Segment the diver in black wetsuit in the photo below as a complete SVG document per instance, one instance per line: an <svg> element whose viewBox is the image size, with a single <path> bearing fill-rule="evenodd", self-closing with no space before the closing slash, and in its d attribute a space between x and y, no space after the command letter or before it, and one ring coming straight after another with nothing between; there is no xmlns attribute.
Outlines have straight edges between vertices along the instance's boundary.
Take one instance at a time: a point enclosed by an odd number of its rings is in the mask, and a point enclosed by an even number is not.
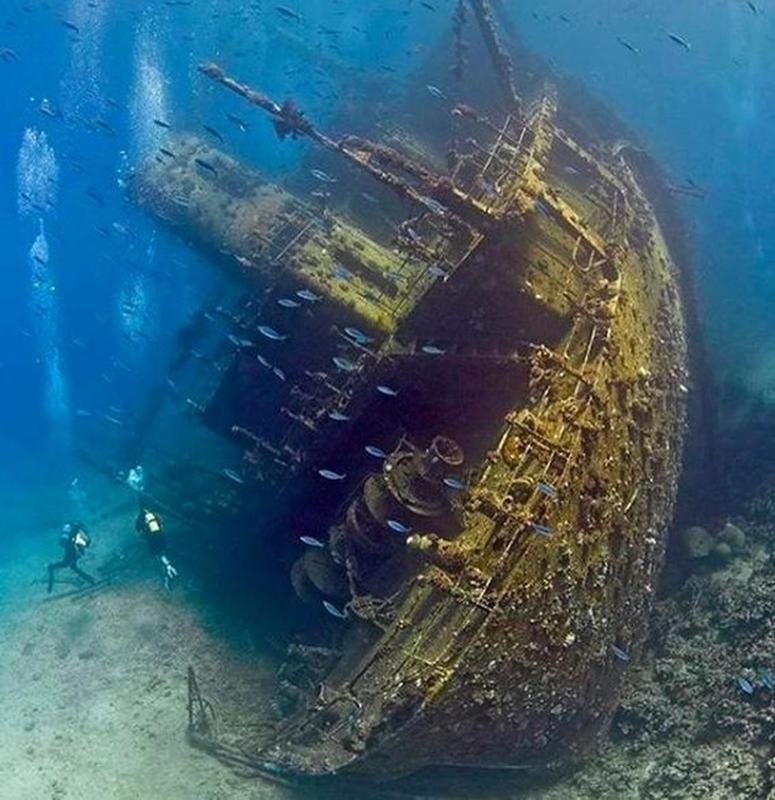
<svg viewBox="0 0 775 800"><path fill-rule="evenodd" d="M78 567L78 562L92 542L83 524L78 521L64 525L60 539L60 545L64 551L63 560L48 565L48 593L52 592L54 581L54 574L58 569L69 568L84 580L93 585L96 580Z"/></svg>
<svg viewBox="0 0 775 800"><path fill-rule="evenodd" d="M177 577L178 573L167 557L167 543L161 519L157 514L146 508L141 508L135 522L135 529L145 540L152 555L159 558L163 568L164 582L165 588L170 590L172 581Z"/></svg>

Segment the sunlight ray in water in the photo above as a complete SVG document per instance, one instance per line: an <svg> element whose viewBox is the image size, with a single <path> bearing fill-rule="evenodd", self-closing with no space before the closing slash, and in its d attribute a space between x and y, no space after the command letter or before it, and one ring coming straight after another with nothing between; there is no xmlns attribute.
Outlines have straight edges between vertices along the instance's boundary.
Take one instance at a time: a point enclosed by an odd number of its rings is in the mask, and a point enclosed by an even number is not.
<svg viewBox="0 0 775 800"><path fill-rule="evenodd" d="M61 107L66 115L85 117L102 113L105 108L106 100L104 91L105 75L102 62L105 44L106 26L111 7L111 0L102 0L98 3L87 0L69 0L62 18L70 34L70 55L68 67L61 81Z"/></svg>

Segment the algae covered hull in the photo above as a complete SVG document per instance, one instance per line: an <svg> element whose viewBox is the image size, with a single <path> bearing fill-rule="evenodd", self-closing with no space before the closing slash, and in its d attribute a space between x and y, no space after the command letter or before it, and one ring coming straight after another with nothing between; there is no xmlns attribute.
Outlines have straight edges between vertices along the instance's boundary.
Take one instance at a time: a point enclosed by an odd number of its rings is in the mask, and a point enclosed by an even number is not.
<svg viewBox="0 0 775 800"><path fill-rule="evenodd" d="M302 200L195 136L175 136L131 181L134 198L241 273L251 293L240 314L229 316L235 348L230 365L200 410L206 423L245 447L243 480L294 486L306 498L327 487L318 522L322 544L302 551L290 575L299 598L341 616L336 642L293 647L278 681L288 712L276 734L252 755L258 768L304 775L393 775L430 765L525 766L556 762L583 748L609 720L630 657L634 657L643 633L675 498L685 424L686 344L677 273L652 208L621 148L610 146L568 113L552 88L527 105L516 93L510 60L497 36L487 2L470 3L511 106L509 113L480 111L462 103L453 109L458 144L445 177L398 150L357 136L331 140L289 101L280 105L209 63L203 75L268 113L280 137L305 137L349 164L337 182L344 185L354 169L374 179L374 204L397 198L405 212L390 237L379 236L355 215L323 200Z"/></svg>

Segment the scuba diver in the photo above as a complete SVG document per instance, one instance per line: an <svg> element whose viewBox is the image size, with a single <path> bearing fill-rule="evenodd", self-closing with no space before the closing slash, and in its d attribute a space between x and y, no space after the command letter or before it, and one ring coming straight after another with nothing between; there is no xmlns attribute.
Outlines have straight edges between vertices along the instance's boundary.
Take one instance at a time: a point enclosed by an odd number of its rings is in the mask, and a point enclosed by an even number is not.
<svg viewBox="0 0 775 800"><path fill-rule="evenodd" d="M166 554L166 538L161 520L156 513L146 508L141 508L135 522L136 531L144 538L152 555L159 558L164 570L164 585L167 590L171 590L171 581L177 577L178 573L169 560Z"/></svg>
<svg viewBox="0 0 775 800"><path fill-rule="evenodd" d="M89 584L94 585L96 580L78 567L78 562L90 545L91 541L84 525L78 522L64 524L60 538L60 545L64 551L63 560L48 565L48 594L52 592L54 581L54 574L58 569L69 568Z"/></svg>

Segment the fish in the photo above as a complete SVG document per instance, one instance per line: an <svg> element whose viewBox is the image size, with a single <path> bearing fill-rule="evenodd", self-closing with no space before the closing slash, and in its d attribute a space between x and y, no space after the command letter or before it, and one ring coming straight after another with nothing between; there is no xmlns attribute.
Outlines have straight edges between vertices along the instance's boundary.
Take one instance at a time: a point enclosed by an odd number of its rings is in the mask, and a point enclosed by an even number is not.
<svg viewBox="0 0 775 800"><path fill-rule="evenodd" d="M327 480L334 481L340 481L345 479L346 475L341 473L336 472L328 469L320 469L318 472L319 475Z"/></svg>
<svg viewBox="0 0 775 800"><path fill-rule="evenodd" d="M275 6L276 10L280 15L293 20L297 22L301 22L301 15L297 12L285 6Z"/></svg>
<svg viewBox="0 0 775 800"><path fill-rule="evenodd" d="M386 385L379 385L375 388L379 393L389 397L398 397L399 392L391 387Z"/></svg>
<svg viewBox="0 0 775 800"><path fill-rule="evenodd" d="M422 244L422 239L418 233L410 226L408 227L404 227L403 231L406 235L413 243L418 244Z"/></svg>
<svg viewBox="0 0 775 800"><path fill-rule="evenodd" d="M424 345L421 349L424 354L431 355L443 355L447 352L443 349L433 345Z"/></svg>
<svg viewBox="0 0 775 800"><path fill-rule="evenodd" d="M204 130L220 142L224 144L224 138L218 130L213 127L206 124L203 124L202 126Z"/></svg>
<svg viewBox="0 0 775 800"><path fill-rule="evenodd" d="M307 546L319 548L324 548L325 546L321 541L313 537L307 536L301 536L300 541Z"/></svg>
<svg viewBox="0 0 775 800"><path fill-rule="evenodd" d="M614 644L611 645L611 650L616 657L618 659L625 663L630 661L630 657L628 653L621 648Z"/></svg>
<svg viewBox="0 0 775 800"><path fill-rule="evenodd" d="M239 117L231 113L227 112L225 117L244 132L249 128L248 123Z"/></svg>
<svg viewBox="0 0 775 800"><path fill-rule="evenodd" d="M626 40L622 38L617 36L617 40L619 44L630 51L635 54L639 54L639 49Z"/></svg>
<svg viewBox="0 0 775 800"><path fill-rule="evenodd" d="M205 160L200 158L195 158L194 161L197 166L215 176L218 174L217 170L212 164Z"/></svg>
<svg viewBox="0 0 775 800"><path fill-rule="evenodd" d="M311 302L319 302L322 298L310 290L306 289L303 289L296 292L296 296L304 300Z"/></svg>
<svg viewBox="0 0 775 800"><path fill-rule="evenodd" d="M539 213L546 217L551 217L552 213L550 209L544 202L540 200L535 200L535 210Z"/></svg>
<svg viewBox="0 0 775 800"><path fill-rule="evenodd" d="M762 669L760 672L760 676L763 686L771 691L775 691L775 675L772 670L768 669Z"/></svg>
<svg viewBox="0 0 775 800"><path fill-rule="evenodd" d="M227 478L234 482L238 484L244 484L244 480L235 470L228 468L224 468L223 473Z"/></svg>
<svg viewBox="0 0 775 800"><path fill-rule="evenodd" d="M370 343L373 340L357 328L349 327L344 329L344 333L350 338L357 343L363 345Z"/></svg>
<svg viewBox="0 0 775 800"><path fill-rule="evenodd" d="M258 327L258 331L265 337L271 340L278 341L283 341L287 339L286 335L281 334L271 327L262 325Z"/></svg>
<svg viewBox="0 0 775 800"><path fill-rule="evenodd" d="M120 420L110 415L103 415L103 418L108 422L117 426L123 426L123 422Z"/></svg>
<svg viewBox="0 0 775 800"><path fill-rule="evenodd" d="M756 15L757 15L761 12L760 11L759 7L754 4L751 0L746 0L746 4L751 11Z"/></svg>
<svg viewBox="0 0 775 800"><path fill-rule="evenodd" d="M299 308L301 304L291 299L286 298L282 298L277 300L277 304L284 308L291 309Z"/></svg>
<svg viewBox="0 0 775 800"><path fill-rule="evenodd" d="M337 179L331 176L327 173L321 170L317 169L312 169L311 173L314 178L324 183L332 184L337 182Z"/></svg>
<svg viewBox="0 0 775 800"><path fill-rule="evenodd" d="M62 116L61 112L45 97L41 102L39 106L39 111L45 115L55 119Z"/></svg>
<svg viewBox="0 0 775 800"><path fill-rule="evenodd" d="M168 157L173 159L177 158L176 154L168 149L163 147L159 147L159 152Z"/></svg>
<svg viewBox="0 0 775 800"><path fill-rule="evenodd" d="M445 281L450 277L448 272L447 272L439 266L435 264L428 266L428 272L435 277L441 279Z"/></svg>
<svg viewBox="0 0 775 800"><path fill-rule="evenodd" d="M322 601L323 606L328 613L337 618L342 619L347 619L347 613L339 609L327 600Z"/></svg>
<svg viewBox="0 0 775 800"><path fill-rule="evenodd" d="M362 192L361 197L367 202L371 204L377 204L378 202L377 198L370 194L366 192Z"/></svg>
<svg viewBox="0 0 775 800"><path fill-rule="evenodd" d="M260 354L257 354L256 357L259 363L263 366L269 369L271 369L271 364L265 357Z"/></svg>
<svg viewBox="0 0 775 800"><path fill-rule="evenodd" d="M408 534L411 529L407 526L399 521L392 519L388 519L385 524L393 531L400 534Z"/></svg>
<svg viewBox="0 0 775 800"><path fill-rule="evenodd" d="M688 51L691 49L691 44L684 38L672 32L668 32L668 38L681 47Z"/></svg>
<svg viewBox="0 0 775 800"><path fill-rule="evenodd" d="M432 198L425 196L418 198L424 206L434 214L441 216L446 216L448 210L446 206Z"/></svg>
<svg viewBox="0 0 775 800"><path fill-rule="evenodd" d="M354 277L352 272L342 265L338 263L334 263L333 269L335 276L341 279L346 280L350 280Z"/></svg>
<svg viewBox="0 0 775 800"><path fill-rule="evenodd" d="M79 26L74 23L67 20L62 20L62 25L66 28L78 34L81 32Z"/></svg>
<svg viewBox="0 0 775 800"><path fill-rule="evenodd" d="M238 337L230 333L228 336L229 341L236 346L242 348L246 347L250 347L254 344L252 342L246 339Z"/></svg>
<svg viewBox="0 0 775 800"><path fill-rule="evenodd" d="M18 60L18 55L12 48L4 47L0 49L0 58L7 63L10 63L14 61Z"/></svg>
<svg viewBox="0 0 775 800"><path fill-rule="evenodd" d="M152 122L159 127L166 129L171 129L172 125L166 122L166 121L156 118Z"/></svg>
<svg viewBox="0 0 775 800"><path fill-rule="evenodd" d="M443 478L444 485L452 489L456 490L460 490L464 489L464 483L457 478L450 476Z"/></svg>
<svg viewBox="0 0 775 800"><path fill-rule="evenodd" d="M281 381L285 382L287 379L286 374L278 367L273 367L272 370L276 377L278 377Z"/></svg>
<svg viewBox="0 0 775 800"><path fill-rule="evenodd" d="M352 362L342 357L337 356L332 358L333 363L335 364L337 368L345 372L351 373L357 370L357 366Z"/></svg>
<svg viewBox="0 0 775 800"><path fill-rule="evenodd" d="M548 525L534 522L532 525L533 530L537 533L544 536L551 536L554 531L552 527Z"/></svg>
<svg viewBox="0 0 775 800"><path fill-rule="evenodd" d="M384 459L387 458L387 453L379 447L372 445L368 445L364 448L366 453L373 457L380 459Z"/></svg>
<svg viewBox="0 0 775 800"><path fill-rule="evenodd" d="M735 680L735 684L739 691L747 695L753 695L755 690L753 684L749 680L742 676L738 676Z"/></svg>
<svg viewBox="0 0 775 800"><path fill-rule="evenodd" d="M537 490L542 493L551 498L556 498L558 493L556 488L550 484L545 482L539 481L536 485Z"/></svg>
<svg viewBox="0 0 775 800"><path fill-rule="evenodd" d="M329 412L328 416L331 420L339 422L350 421L350 416L346 415L341 412L335 410L330 412Z"/></svg>
<svg viewBox="0 0 775 800"><path fill-rule="evenodd" d="M110 124L103 120L97 117L94 122L95 126L103 130L107 133L111 135L116 135L116 131Z"/></svg>
<svg viewBox="0 0 775 800"><path fill-rule="evenodd" d="M437 98L442 100L446 99L446 95L437 87L434 85L428 84L426 87L429 93L433 96Z"/></svg>
<svg viewBox="0 0 775 800"><path fill-rule="evenodd" d="M86 418L91 417L93 413L89 411L84 409L79 409L75 412L77 417Z"/></svg>

